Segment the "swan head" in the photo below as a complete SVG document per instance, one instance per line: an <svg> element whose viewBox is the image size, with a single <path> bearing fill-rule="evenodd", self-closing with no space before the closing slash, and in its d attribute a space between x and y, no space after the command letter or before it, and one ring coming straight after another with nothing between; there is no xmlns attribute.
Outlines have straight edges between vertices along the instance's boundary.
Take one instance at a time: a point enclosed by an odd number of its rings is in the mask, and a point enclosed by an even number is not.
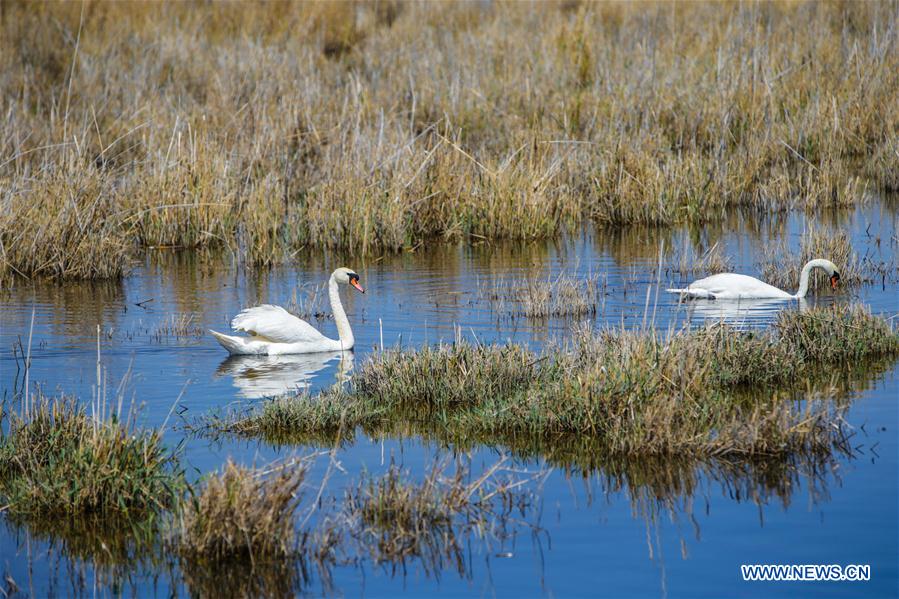
<svg viewBox="0 0 899 599"><path fill-rule="evenodd" d="M824 259L816 259L810 261L807 266L810 269L815 267L822 268L829 276L832 289L836 291L840 280L840 274L836 265L831 261Z"/></svg>
<svg viewBox="0 0 899 599"><path fill-rule="evenodd" d="M839 272L835 271L831 274L830 279L831 285L833 290L836 290L838 286L840 280L840 276Z"/></svg>
<svg viewBox="0 0 899 599"><path fill-rule="evenodd" d="M354 270L344 267L336 269L332 274L332 277L336 282L349 285L355 288L361 293L365 293L364 288L359 284L360 277Z"/></svg>

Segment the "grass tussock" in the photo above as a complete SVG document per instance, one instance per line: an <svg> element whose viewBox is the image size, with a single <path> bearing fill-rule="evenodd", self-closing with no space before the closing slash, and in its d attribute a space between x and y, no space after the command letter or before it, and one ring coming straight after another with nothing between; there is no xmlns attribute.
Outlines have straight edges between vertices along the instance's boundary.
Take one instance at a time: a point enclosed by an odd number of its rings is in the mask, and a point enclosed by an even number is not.
<svg viewBox="0 0 899 599"><path fill-rule="evenodd" d="M41 516L150 516L170 508L175 504L183 483L176 456L164 447L159 431L138 431L130 417L122 422L115 417L99 420L88 415L83 407L70 397L49 398L38 395L27 413L9 413L7 427L0 440L0 501L7 506L11 515L24 517Z"/></svg>
<svg viewBox="0 0 899 599"><path fill-rule="evenodd" d="M471 481L468 467L460 463L452 475L446 475L447 463L438 463L419 481L392 464L382 475L364 474L360 482L347 489L342 497L320 494L301 523L298 518L299 490L306 473L305 463L292 462L263 472L227 463L220 474L210 477L197 495L182 505L173 544L181 558L187 584L196 591L208 592L224 580L234 584L217 592L227 597L261 593L288 597L309 580L309 565L318 565L325 587L330 579L330 568L336 563L360 564L369 559L378 564L404 565L415 559L430 575L451 566L463 574L467 561L462 549L469 536L505 536L518 525L507 522L512 514L525 516L533 501L533 491L520 488L536 479L538 475L502 477L502 459Z"/></svg>
<svg viewBox="0 0 899 599"><path fill-rule="evenodd" d="M0 275L94 278L122 276L140 247L229 247L244 263L267 265L310 247L365 253L412 248L423 240L547 237L578 221L657 224L718 221L731 209L773 210L843 206L865 200L867 186L893 188L899 163L894 134L899 126L897 5L882 2L713 4L550 3L283 3L211 5L142 2L81 4L6 2L0 20L0 224Z"/></svg>
<svg viewBox="0 0 899 599"><path fill-rule="evenodd" d="M849 238L845 232L810 226L802 234L798 251L792 251L783 243L767 250L761 266L763 279L767 282L780 288L791 289L798 288L802 269L808 261L817 258L824 258L832 261L838 268L840 275L840 285L850 288L857 287L873 280L851 245ZM829 277L816 269L812 274L809 281L809 291L820 290L830 287Z"/></svg>
<svg viewBox="0 0 899 599"><path fill-rule="evenodd" d="M741 332L720 326L664 336L644 331L580 332L570 344L538 355L517 345L489 346L460 343L376 355L352 376L352 390L331 389L313 398L288 396L266 404L262 409L227 425L230 431L276 437L288 434L350 434L355 427L406 434L425 432L464 445L475 441L564 445L567 438L594 440L604 452L629 455L775 455L826 452L843 441L841 409L825 401L796 402L790 399L818 379L826 390L829 377L866 359L895 359L899 352L899 336L885 320L858 306L836 306L804 312L785 312L769 332Z"/></svg>
<svg viewBox="0 0 899 599"><path fill-rule="evenodd" d="M502 279L492 281L492 286L484 288L479 285L478 292L479 297L488 300L492 310L498 314L509 316L522 316L530 318L569 317L578 317L595 315L602 301L602 292L598 275L591 275L581 279L561 273L554 277L550 276L546 278L532 277L507 281Z"/></svg>
<svg viewBox="0 0 899 599"><path fill-rule="evenodd" d="M289 556L295 552L295 537L294 512L299 501L298 491L306 472L304 467L283 467L273 475L265 476L258 472L237 465L229 460L219 474L209 477L200 491L184 503L180 516L177 545L181 556L195 560L262 560Z"/></svg>
<svg viewBox="0 0 899 599"><path fill-rule="evenodd" d="M204 336L206 332L202 327L196 324L193 314L182 314L178 315L172 314L169 318L157 327L153 335L156 340L160 341L168 337L181 338L195 338Z"/></svg>
<svg viewBox="0 0 899 599"><path fill-rule="evenodd" d="M354 488L346 493L344 514L352 525L352 533L374 557L376 562L402 563L411 558L420 558L427 570L440 570L448 561L461 569L464 559L462 541L467 533L474 532L482 536L498 521L508 517L515 510L522 516L530 505L530 495L512 490L523 482L498 481L495 472L503 462L499 462L481 476L471 481L468 468L457 465L455 472L447 475L446 463L435 463L419 483L393 464L385 474L375 477L368 475Z"/></svg>

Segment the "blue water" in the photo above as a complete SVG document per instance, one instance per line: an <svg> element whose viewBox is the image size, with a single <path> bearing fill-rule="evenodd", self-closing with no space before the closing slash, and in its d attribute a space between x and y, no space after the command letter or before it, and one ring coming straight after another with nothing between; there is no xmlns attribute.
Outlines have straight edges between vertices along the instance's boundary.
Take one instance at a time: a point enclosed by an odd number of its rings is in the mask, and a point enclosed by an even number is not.
<svg viewBox="0 0 899 599"><path fill-rule="evenodd" d="M9 398L25 386L21 351L32 344L28 388L70 393L89 401L96 386L99 324L100 385L114 398L120 385L126 405L135 402L146 426L166 425L166 442L183 445L183 459L192 477L220 468L227 458L256 466L321 448L273 446L251 440L211 439L188 432L186 427L205 415L250 407L275 393L333 385L381 345L409 347L462 337L483 342L518 341L537 349L551 339L564 339L577 319L532 320L504 315L479 292L500 278L565 273L597 276L602 290L593 326L670 328L724 318L739 326L765 326L784 305L686 307L658 290L690 282L667 267L674 253L721 244L738 271L756 275L763 250L775 240L785 239L795 248L808 219L849 232L858 254L891 265L891 277L851 292L809 299L810 304L859 300L887 317L899 313L895 263L897 212L891 205L878 203L852 211L823 215L787 214L764 220L735 218L723 226L696 231L582 230L555 242L423 248L414 253L363 260L330 256L308 257L288 267L257 271L237 267L214 255L169 253L151 254L121 283L20 283L0 295L0 392ZM748 483L746 477L723 473L721 464L687 464L678 468L680 483L653 489L638 478L546 464L539 457L507 463L532 472L551 470L542 485L533 484L534 504L512 539L471 537L466 540L466 573L448 569L437 576L412 562L403 573L369 563L336 568L332 588L314 578L306 592L380 596L412 594L531 596L784 596L788 595L899 596L899 442L899 368L895 364L885 373L873 376L853 392L847 419L854 428L854 457L840 457L832 467L813 474L801 463L789 472L790 484ZM172 316L188 315L191 329L227 331L230 318L242 308L259 303L288 304L296 292L301 297L342 264L359 271L367 294L341 291L358 343L352 355L230 360L209 334L156 335ZM25 594L108 594L114 591L90 564L68 558L62 544L33 537L27 528L7 524L0 527L0 575L8 574ZM453 455L453 449L413 438L370 439L361 434L334 455L339 464L326 485L336 495L357 482L360 471L383 472L392 458L418 477L436 459ZM871 564L870 582L772 583L742 582L740 563ZM178 576L152 569L133 573L125 594L153 595L191 592ZM473 476L498 461L501 448L479 448L470 455ZM329 458L318 457L306 490L314 495ZM310 320L333 337L333 320Z"/></svg>

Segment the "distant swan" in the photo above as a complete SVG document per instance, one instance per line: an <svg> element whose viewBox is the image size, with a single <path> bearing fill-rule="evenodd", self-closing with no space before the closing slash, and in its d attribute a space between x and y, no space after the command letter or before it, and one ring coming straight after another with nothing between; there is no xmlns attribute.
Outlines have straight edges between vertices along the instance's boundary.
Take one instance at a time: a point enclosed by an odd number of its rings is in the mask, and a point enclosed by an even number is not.
<svg viewBox="0 0 899 599"><path fill-rule="evenodd" d="M808 289L810 272L815 268L821 268L829 274L832 288L836 290L840 277L836 265L826 259L815 259L808 262L804 267L801 273L799 289L796 294L791 294L750 276L730 273L718 274L695 281L686 288L682 289L666 289L667 292L680 294L683 298L694 299L800 299L806 296Z"/></svg>
<svg viewBox="0 0 899 599"><path fill-rule="evenodd" d="M243 310L230 323L234 330L248 333L249 337L230 336L210 330L210 332L231 355L275 355L312 353L353 349L354 337L339 296L338 283L351 285L364 294L364 290L359 283L359 275L347 268L339 268L331 274L329 281L329 297L338 333L339 340L329 339L308 323L287 312L283 307L272 305L263 305Z"/></svg>

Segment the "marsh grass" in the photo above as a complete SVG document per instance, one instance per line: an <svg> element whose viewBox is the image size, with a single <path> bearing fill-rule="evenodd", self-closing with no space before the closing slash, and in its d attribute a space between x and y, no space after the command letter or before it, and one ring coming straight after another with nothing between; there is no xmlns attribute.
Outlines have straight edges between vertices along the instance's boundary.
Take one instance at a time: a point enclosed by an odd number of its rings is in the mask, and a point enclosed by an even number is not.
<svg viewBox="0 0 899 599"><path fill-rule="evenodd" d="M142 518L154 516L174 506L183 485L183 478L176 455L163 445L160 431L137 429L133 413L121 421L115 413L102 420L89 416L76 400L66 396L51 398L40 395L33 398L28 412L6 412L7 423L0 441L0 497L13 517L80 517L85 516Z"/></svg>
<svg viewBox="0 0 899 599"><path fill-rule="evenodd" d="M141 247L228 247L244 264L269 265L314 247L369 254L415 247L422 242L547 237L588 219L612 225L718 222L733 208L761 211L847 206L867 200L867 187L895 187L899 53L895 52L897 5L880 2L668 5L571 3L276 3L215 6L134 2L89 4L6 2L0 21L0 231L0 277L98 278L123 276Z"/></svg>
<svg viewBox="0 0 899 599"><path fill-rule="evenodd" d="M421 481L416 482L409 474L393 464L380 476L365 475L356 487L346 493L343 511L352 528L352 534L371 554L377 563L388 562L403 564L411 558L420 559L427 572L438 572L450 564L461 573L465 571L464 538L471 533L481 536L493 535L511 515L524 515L532 507L535 496L532 489L524 493L518 487L539 477L539 473L529 478L499 479L497 472L503 464L502 460L472 480L469 469L458 462L454 472L448 473L447 462L433 464Z"/></svg>
<svg viewBox="0 0 899 599"><path fill-rule="evenodd" d="M490 286L483 286L478 281L478 296L488 302L495 313L504 316L523 316L528 318L579 317L595 315L600 307L603 295L598 275L590 275L583 278L576 278L563 273L554 276L550 275L544 278L534 276L520 279L491 279Z"/></svg>
<svg viewBox="0 0 899 599"><path fill-rule="evenodd" d="M852 246L846 233L809 225L802 234L798 251L791 251L784 242L767 248L761 264L762 278L767 282L783 289L798 289L802 269L809 260L817 258L828 259L836 265L840 274L840 285L851 289L873 281L871 274L859 258ZM810 278L808 290L822 290L830 287L829 276L816 269Z"/></svg>
<svg viewBox="0 0 899 599"><path fill-rule="evenodd" d="M894 360L899 353L899 336L883 318L873 316L861 306L837 306L832 308L785 312L768 332L739 332L722 325L665 335L644 331L580 331L568 345L537 354L515 344L500 346L474 345L465 342L377 354L354 373L350 390L334 388L313 396L284 397L268 403L253 413L218 423L233 432L274 438L298 435L350 436L357 426L374 434L428 434L464 446L492 440L520 446L555 445L571 438L595 440L605 453L631 455L775 455L828 452L845 441L841 406L815 397L806 384L828 390L831 378L859 361L881 357ZM808 401L794 400L806 393Z"/></svg>
<svg viewBox="0 0 899 599"><path fill-rule="evenodd" d="M195 493L185 502L179 515L177 545L179 553L188 559L217 561L226 560L263 560L288 556L296 552L293 515L300 499L298 492L307 471L301 464L286 464L276 469L274 474L264 475L254 470L242 467L228 461L220 473L210 476L199 491Z"/></svg>
<svg viewBox="0 0 899 599"><path fill-rule="evenodd" d="M429 574L438 574L447 567L465 573L467 560L461 548L470 535L506 539L520 523L509 524L510 515L526 516L535 501L534 489L526 487L543 473L526 476L504 472L502 459L472 480L469 467L459 461L453 474L447 475L447 462L437 463L418 481L392 464L383 474L364 474L359 482L345 491L343 498L320 493L314 502L302 508L308 515L299 521L300 489L306 473L306 461L292 461L271 466L264 471L241 467L228 461L220 473L213 475L181 506L171 544L181 557L186 580L192 589L209 591L226 580L234 585L218 591L228 597L262 593L288 596L309 581L310 566L316 565L326 584L335 563L357 564L369 559L378 564L406 565L414 560Z"/></svg>
<svg viewBox="0 0 899 599"><path fill-rule="evenodd" d="M313 318L317 320L323 320L334 317L330 313L330 308L327 288L327 284L306 284L294 289L286 308L289 312L305 320Z"/></svg>
<svg viewBox="0 0 899 599"><path fill-rule="evenodd" d="M667 270L683 276L692 275L692 276L701 275L705 276L732 271L734 266L731 258L724 253L723 246L716 243L698 255L694 252L686 251L679 252L670 259L667 265Z"/></svg>
<svg viewBox="0 0 899 599"><path fill-rule="evenodd" d="M153 335L156 340L160 341L167 337L182 338L196 338L204 336L206 332L203 328L195 323L193 314L182 314L178 315L172 314L169 319L157 327Z"/></svg>

